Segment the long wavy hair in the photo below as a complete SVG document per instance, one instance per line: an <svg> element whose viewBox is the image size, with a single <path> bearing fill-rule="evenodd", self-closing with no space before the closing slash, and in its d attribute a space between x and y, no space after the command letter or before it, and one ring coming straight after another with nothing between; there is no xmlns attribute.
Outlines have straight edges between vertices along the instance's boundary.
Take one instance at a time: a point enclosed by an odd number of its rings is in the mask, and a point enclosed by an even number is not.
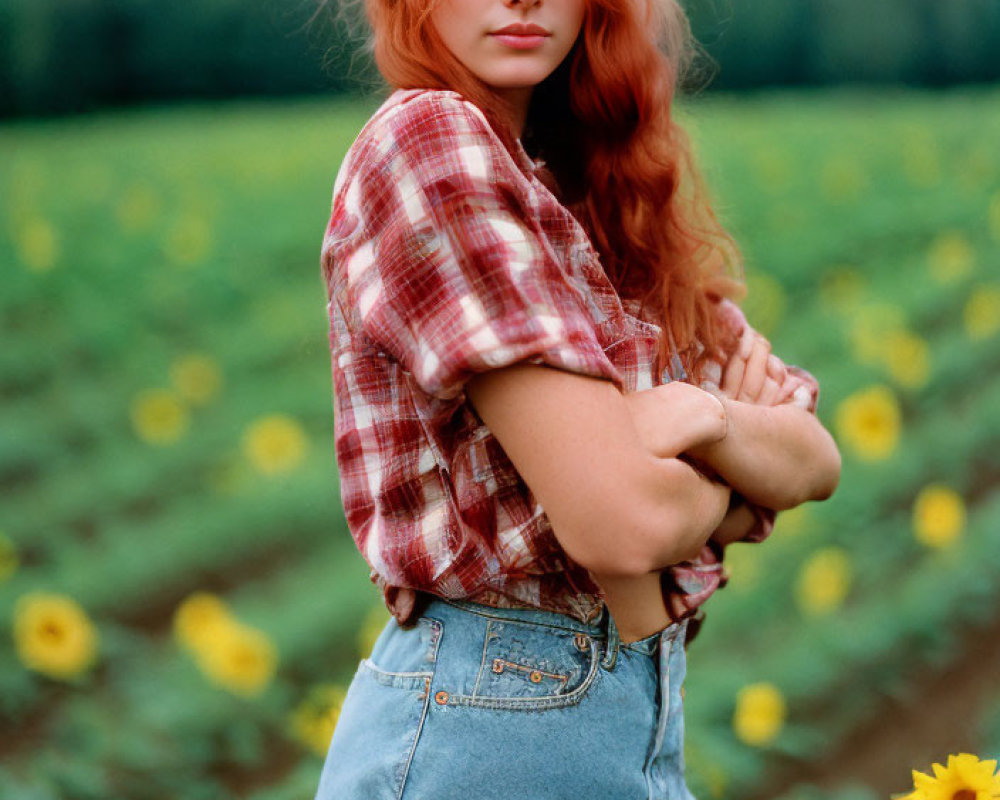
<svg viewBox="0 0 1000 800"><path fill-rule="evenodd" d="M665 333L660 343L657 375L669 361L668 330L691 381L700 382L709 357L724 363L727 353L735 344L735 334L715 311L720 297L740 301L746 293L740 250L711 209L703 179L695 165L690 140L673 116L673 102L700 50L678 0L588 0L581 32L566 59L534 90L521 143L547 166L540 176L579 221L599 254L605 272L621 296L635 298L654 313ZM435 0L347 0L348 7L362 2L371 33L368 43L379 71L391 89L434 88L454 90L480 107L511 154L517 147L508 109L494 92L449 52L429 19Z"/></svg>

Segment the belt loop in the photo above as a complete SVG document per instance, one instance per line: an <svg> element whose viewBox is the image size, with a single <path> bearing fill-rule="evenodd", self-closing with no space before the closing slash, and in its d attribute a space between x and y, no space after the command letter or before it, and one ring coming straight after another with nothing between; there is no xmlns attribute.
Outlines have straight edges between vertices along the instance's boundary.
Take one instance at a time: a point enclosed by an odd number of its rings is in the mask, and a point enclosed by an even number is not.
<svg viewBox="0 0 1000 800"><path fill-rule="evenodd" d="M607 635L607 642L604 656L601 663L602 667L609 671L613 670L616 664L620 646L620 636L617 627L609 610L605 604L606 625Z"/></svg>

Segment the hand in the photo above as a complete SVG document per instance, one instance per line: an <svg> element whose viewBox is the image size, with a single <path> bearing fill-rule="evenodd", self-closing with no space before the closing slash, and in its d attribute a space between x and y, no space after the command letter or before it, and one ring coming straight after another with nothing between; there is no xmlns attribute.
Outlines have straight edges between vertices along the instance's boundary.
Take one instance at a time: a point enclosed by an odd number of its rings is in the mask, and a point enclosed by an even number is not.
<svg viewBox="0 0 1000 800"><path fill-rule="evenodd" d="M728 432L728 411L723 400L710 392L683 381L674 381L642 391L626 394L625 398L641 440L649 452L661 458L675 457L685 451L703 444L710 444L724 439Z"/></svg>
<svg viewBox="0 0 1000 800"><path fill-rule="evenodd" d="M720 526L722 526L731 504L732 489L728 484L707 475L696 469L703 483L703 490L698 501L698 508L704 516L705 528L699 533L693 533L678 544L676 563L691 561L696 559L702 551L708 541L714 537Z"/></svg>
<svg viewBox="0 0 1000 800"><path fill-rule="evenodd" d="M724 547L729 544L742 540L757 524L757 520L740 494L732 493L729 508L725 516L710 538Z"/></svg>
<svg viewBox="0 0 1000 800"><path fill-rule="evenodd" d="M772 354L770 342L747 324L744 329L737 349L724 367L720 388L721 393L728 398L757 405L776 405L782 395L782 387L788 376L787 367L778 357Z"/></svg>

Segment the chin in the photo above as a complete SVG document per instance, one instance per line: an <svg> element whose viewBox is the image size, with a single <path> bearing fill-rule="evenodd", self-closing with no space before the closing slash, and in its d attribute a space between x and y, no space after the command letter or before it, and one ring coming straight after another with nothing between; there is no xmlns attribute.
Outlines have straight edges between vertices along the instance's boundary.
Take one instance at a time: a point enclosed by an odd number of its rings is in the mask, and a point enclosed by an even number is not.
<svg viewBox="0 0 1000 800"><path fill-rule="evenodd" d="M520 74L515 76L507 75L485 80L488 84L496 89L505 90L510 90L531 88L536 86L552 73L539 74L526 75Z"/></svg>

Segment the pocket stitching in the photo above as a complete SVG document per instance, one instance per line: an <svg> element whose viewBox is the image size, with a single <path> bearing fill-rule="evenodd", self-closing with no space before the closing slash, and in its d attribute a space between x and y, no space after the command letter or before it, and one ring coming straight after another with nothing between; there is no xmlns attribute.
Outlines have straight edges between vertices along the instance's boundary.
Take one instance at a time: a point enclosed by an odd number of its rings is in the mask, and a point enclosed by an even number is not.
<svg viewBox="0 0 1000 800"><path fill-rule="evenodd" d="M360 662L359 666L365 669L370 676L380 684L397 688L416 689L426 686L429 679L433 679L436 670L424 671L394 671L384 670L377 666L369 657L365 657ZM417 622L421 624L425 624L432 629L434 637L430 648L432 658L431 662L436 668L437 654L442 632L442 624L439 620L427 617L422 617Z"/></svg>
<svg viewBox="0 0 1000 800"><path fill-rule="evenodd" d="M581 684L569 693L534 697L521 697L495 698L453 694L449 695L448 704L496 710L542 710L563 708L579 703L594 682L599 670L599 660L597 652L597 641L592 639L590 643L590 669Z"/></svg>
<svg viewBox="0 0 1000 800"><path fill-rule="evenodd" d="M363 658L360 664L378 675L395 678L418 677L426 677L432 675L434 672L395 672L382 669L378 667L368 658Z"/></svg>
<svg viewBox="0 0 1000 800"><path fill-rule="evenodd" d="M521 672L532 673L537 673L541 675L561 682L564 684L569 681L569 676L557 673L550 672L534 667L513 662L500 658L493 658L494 668L497 663L503 664L505 668L509 667Z"/></svg>
<svg viewBox="0 0 1000 800"><path fill-rule="evenodd" d="M426 622L431 628L434 636L430 650L431 656L431 662L434 666L432 672L425 675L424 680L424 691L422 695L422 707L420 719L414 737L412 744L400 777L399 787L396 800L401 800L408 781L411 765L427 718L430 705L430 693L431 683L437 670L437 654L443 634L444 623L439 619L425 616L419 619L420 623Z"/></svg>

